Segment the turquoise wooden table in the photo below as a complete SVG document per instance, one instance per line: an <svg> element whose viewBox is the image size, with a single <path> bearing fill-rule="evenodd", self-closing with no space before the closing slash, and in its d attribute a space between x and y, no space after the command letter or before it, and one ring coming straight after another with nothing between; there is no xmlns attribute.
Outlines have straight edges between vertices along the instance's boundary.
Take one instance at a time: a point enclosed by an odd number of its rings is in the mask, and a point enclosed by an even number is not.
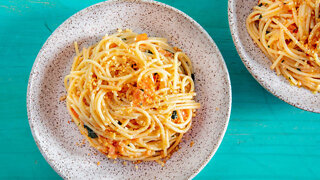
<svg viewBox="0 0 320 180"><path fill-rule="evenodd" d="M205 28L219 47L224 57L228 67L232 83L233 97L232 112L229 126L223 141L215 156L195 179L320 179L320 114L310 113L291 106L276 98L261 87L252 77L245 68L235 50L228 27L227 12L227 0L160 0L163 2L182 10L193 18ZM100 1L94 0L0 0L0 64L2 68L0 72L0 112L1 116L0 139L0 179L56 179L60 178L42 157L33 139L28 123L26 108L26 94L28 77L35 58L42 45L54 30L66 19L78 11Z"/></svg>

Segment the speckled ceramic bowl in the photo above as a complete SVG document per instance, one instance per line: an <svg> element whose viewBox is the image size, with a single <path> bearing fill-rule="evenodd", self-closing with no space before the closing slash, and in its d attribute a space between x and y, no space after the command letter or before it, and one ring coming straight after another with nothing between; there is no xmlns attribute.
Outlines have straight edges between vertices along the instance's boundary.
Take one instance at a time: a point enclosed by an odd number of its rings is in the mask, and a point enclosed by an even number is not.
<svg viewBox="0 0 320 180"><path fill-rule="evenodd" d="M231 93L230 82L227 69L223 59L216 45L204 29L187 15L176 9L161 3L149 1L108 1L91 6L77 13L64 22L49 38L40 51L36 59L30 76L27 97L27 102L29 121L34 138L41 152L50 165L64 178L69 179L189 179L195 176L209 161L216 151L225 133L229 118L231 106ZM170 43L181 48L188 54L192 61L195 69L197 101L201 103L201 107L193 121L193 127L184 137L179 149L167 162L164 167L154 162L144 162L138 165L138 170L130 162L125 166L121 160L114 161L108 159L86 143L81 146L75 144L81 144L83 138L74 123L67 124L71 119L68 113L64 102L59 101L60 97L66 94L63 82L64 76L68 74L75 54L73 44L74 40L80 44L80 48L90 45L98 41L106 33L114 33L117 28L129 28L137 32L145 32L153 36L167 37ZM194 145L190 146L191 141L194 141Z"/></svg>
<svg viewBox="0 0 320 180"><path fill-rule="evenodd" d="M314 94L310 91L304 88L299 88L295 86L291 86L289 82L282 76L277 76L275 72L270 69L271 62L258 47L254 42L249 35L247 31L245 22L248 15L252 12L252 8L258 3L258 0L229 0L229 12L228 10L229 18L229 23L232 36L238 52L244 64L253 76L263 87L276 96L282 100L292 105L305 110L320 113L320 94Z"/></svg>

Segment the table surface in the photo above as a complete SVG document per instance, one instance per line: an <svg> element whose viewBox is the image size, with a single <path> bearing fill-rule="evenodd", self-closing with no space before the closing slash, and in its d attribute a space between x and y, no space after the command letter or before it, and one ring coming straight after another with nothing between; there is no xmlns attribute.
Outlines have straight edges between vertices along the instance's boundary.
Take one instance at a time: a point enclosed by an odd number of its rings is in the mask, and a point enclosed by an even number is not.
<svg viewBox="0 0 320 180"><path fill-rule="evenodd" d="M220 179L320 179L320 115L295 108L278 99L260 86L248 72L242 63L236 51L229 31L227 15L227 0L160 0L181 10L193 18L205 28L212 37L222 52L230 73L233 95L232 113L228 129L220 147L214 157L195 179L205 179L209 178ZM1 116L0 139L0 160L0 179L56 179L60 178L43 158L34 141L29 127L26 108L26 96L27 84L30 71L37 54L43 44L53 31L65 20L73 14L82 9L100 1L98 0L0 0L0 65L3 69L0 72L0 112Z"/></svg>

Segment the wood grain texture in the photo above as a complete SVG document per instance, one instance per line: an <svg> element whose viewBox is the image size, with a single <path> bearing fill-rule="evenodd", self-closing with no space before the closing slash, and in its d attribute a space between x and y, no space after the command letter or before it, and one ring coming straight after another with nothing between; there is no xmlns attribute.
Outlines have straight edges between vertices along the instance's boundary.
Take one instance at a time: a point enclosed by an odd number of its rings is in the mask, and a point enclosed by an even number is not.
<svg viewBox="0 0 320 180"><path fill-rule="evenodd" d="M209 33L219 47L225 59L231 76L233 95L232 113L229 126L222 144L214 157L195 179L320 179L320 115L295 108L281 101L262 88L252 77L244 67L234 47L228 27L227 12L227 0L163 0L162 1L183 11L200 23ZM26 109L26 93L28 77L35 58L42 45L54 30L66 19L78 11L100 1L96 0L84 1L70 0L0 0L0 65L2 69L0 73L0 112L1 116L0 140L1 144L0 153L0 179L56 179L60 178L51 168L41 155L34 142L28 124Z"/></svg>

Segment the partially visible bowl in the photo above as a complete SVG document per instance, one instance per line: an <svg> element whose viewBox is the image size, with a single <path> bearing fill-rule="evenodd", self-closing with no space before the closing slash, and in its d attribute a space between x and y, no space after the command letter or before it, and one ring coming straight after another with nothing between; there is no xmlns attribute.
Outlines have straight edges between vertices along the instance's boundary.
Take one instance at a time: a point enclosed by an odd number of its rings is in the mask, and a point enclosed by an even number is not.
<svg viewBox="0 0 320 180"><path fill-rule="evenodd" d="M231 107L231 87L228 72L224 61L216 45L206 31L197 23L188 16L180 11L167 5L152 1L123 1L102 2L87 8L77 13L64 22L48 39L40 51L36 59L30 76L27 97L27 102L29 121L33 136L41 152L50 165L64 178L69 179L189 179L193 177L207 164L218 148L228 125ZM143 32L156 36L168 38L170 43L181 48L189 55L195 68L197 101L201 103L202 108L197 111L197 115L193 120L193 127L184 137L179 149L167 162L164 167L154 162L144 162L138 165L138 170L130 163L125 167L120 160L116 164L87 144L81 145L83 137L73 123L67 124L71 119L63 102L59 101L60 97L66 94L63 83L63 77L69 73L75 52L72 42L77 41L81 48L95 43L106 33L112 34L116 28L129 28L136 32ZM194 140L194 146L189 145Z"/></svg>
<svg viewBox="0 0 320 180"><path fill-rule="evenodd" d="M320 94L314 94L310 91L304 88L299 88L295 86L291 86L289 82L282 76L277 76L275 72L270 69L271 62L264 54L254 42L251 38L247 31L246 26L246 19L251 12L253 7L258 4L258 0L229 0L228 5L229 24L234 43L239 54L244 64L248 70L259 83L266 89L277 97L286 102L296 107L309 111L313 112L320 113Z"/></svg>

